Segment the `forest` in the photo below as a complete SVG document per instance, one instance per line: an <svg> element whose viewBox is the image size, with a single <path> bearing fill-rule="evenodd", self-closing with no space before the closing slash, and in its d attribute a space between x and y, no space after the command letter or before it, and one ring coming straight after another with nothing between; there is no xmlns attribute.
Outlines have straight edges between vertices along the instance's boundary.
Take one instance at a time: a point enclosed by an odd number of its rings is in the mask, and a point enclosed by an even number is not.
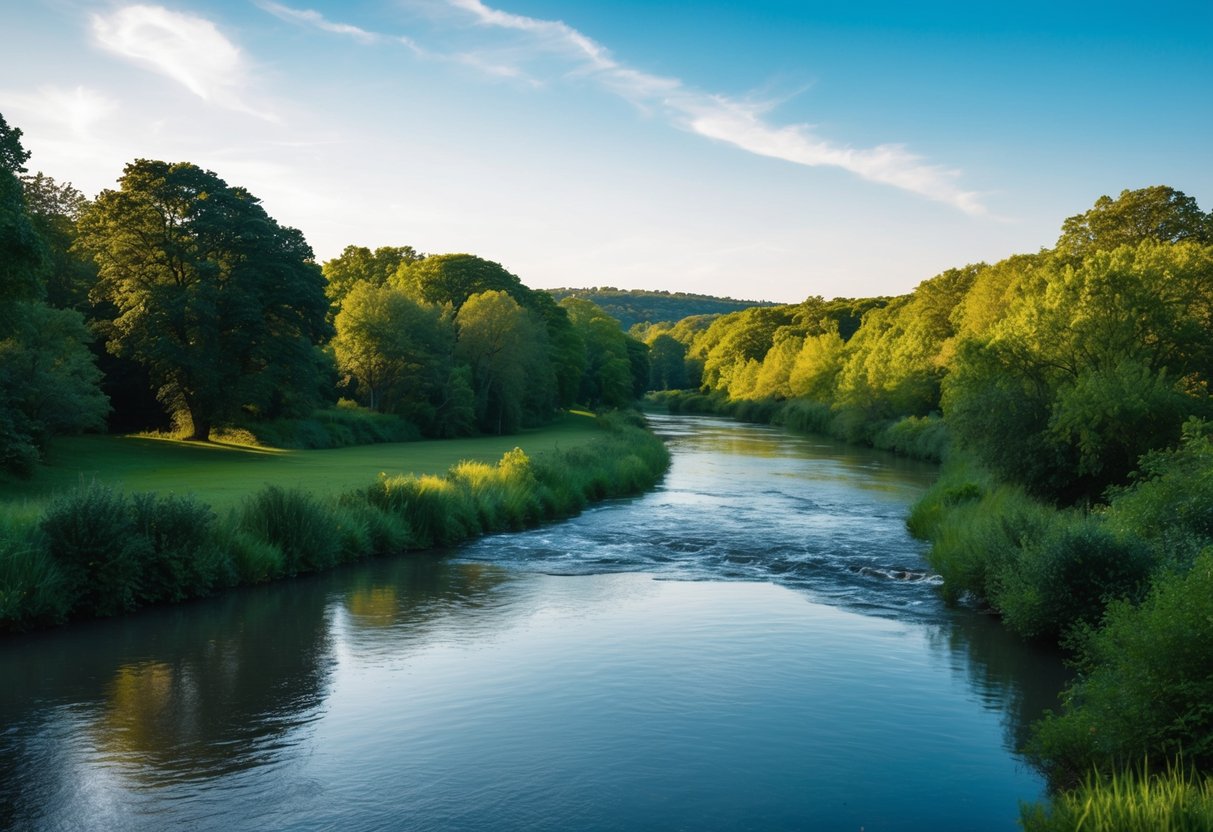
<svg viewBox="0 0 1213 832"><path fill-rule="evenodd" d="M664 321L675 321L694 316L726 314L757 306L775 306L775 303L733 299L692 293L635 289L627 290L603 286L582 289L562 288L547 290L559 302L570 296L590 301L619 322L622 328L629 330L636 325Z"/></svg>
<svg viewBox="0 0 1213 832"><path fill-rule="evenodd" d="M942 576L945 597L987 609L1022 637L1060 644L1080 671L1059 712L1039 723L1027 751L1057 785L1102 789L1088 778L1092 770L1121 772L1109 788L1149 794L1134 778L1145 770L1173 770L1175 799L1187 799L1183 768L1213 771L1213 332L1213 217L1178 189L1156 186L1099 198L1089 210L1065 219L1056 243L1037 252L948 269L900 297L823 300L636 327L632 332L649 344L654 397L675 411L724 413L755 421L769 421L943 463L942 476L908 517L911 532L930 541L929 562ZM1107 795L1083 793L1029 819L1045 829L1050 818L1076 818Z"/></svg>
<svg viewBox="0 0 1213 832"><path fill-rule="evenodd" d="M500 265L470 254L423 255L407 245L376 248L349 246L336 258L319 265L300 231L279 225L248 191L192 164L139 159L127 165L116 187L88 200L71 185L29 170L20 130L0 119L0 472L30 474L54 436L85 431L167 430L201 441L234 429L272 446L317 448L373 440L508 434L549 420L575 403L594 409L623 406L643 392L649 376L646 347L590 301L570 297L559 304L546 292L532 290Z"/></svg>

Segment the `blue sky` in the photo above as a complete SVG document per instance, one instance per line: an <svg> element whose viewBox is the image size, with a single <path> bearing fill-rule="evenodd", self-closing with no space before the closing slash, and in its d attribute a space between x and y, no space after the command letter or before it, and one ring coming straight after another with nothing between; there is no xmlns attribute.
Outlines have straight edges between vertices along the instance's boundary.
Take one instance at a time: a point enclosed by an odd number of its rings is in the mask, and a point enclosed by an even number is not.
<svg viewBox="0 0 1213 832"><path fill-rule="evenodd" d="M0 5L0 113L24 132L32 166L92 194L114 185L125 163L139 157L191 161L251 190L280 222L301 228L322 261L348 245L410 245L430 253L465 251L496 260L535 287L613 285L775 300L902 293L945 268L1050 246L1064 217L1085 210L1098 196L1155 184L1171 184L1213 209L1213 3L1118 3L684 2L505 0L246 0L126 3L49 0Z"/></svg>

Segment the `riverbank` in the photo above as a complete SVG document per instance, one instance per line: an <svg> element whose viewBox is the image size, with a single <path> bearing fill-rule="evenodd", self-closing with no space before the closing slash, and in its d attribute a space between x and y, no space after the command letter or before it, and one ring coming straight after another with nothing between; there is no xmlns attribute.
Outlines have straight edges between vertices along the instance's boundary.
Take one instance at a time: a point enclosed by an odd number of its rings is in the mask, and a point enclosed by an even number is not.
<svg viewBox="0 0 1213 832"><path fill-rule="evenodd" d="M281 453L164 444L150 459L223 453L218 462L194 456L200 485L219 497L224 511L198 497L199 489L127 493L132 481L176 482L191 466L160 470L146 458L129 468L129 479L95 478L41 502L13 503L0 512L0 630L16 631L58 624L70 619L114 615L152 604L183 601L233 586L275 580L369 557L455 544L478 535L530 526L575 514L591 501L636 493L656 483L668 465L668 451L638 418L619 413L597 419L591 426L578 421L546 435L547 442L528 443L533 456L516 447L506 451L494 465L483 461L494 445L467 440L448 443L446 459L434 448L408 462L399 458L398 474L381 471L387 448ZM365 454L379 455L379 476L374 481L365 468ZM304 470L323 486L314 491L302 486ZM311 458L313 465L283 466L282 460ZM348 477L358 476L363 487L348 488ZM256 478L277 470L277 482ZM495 438L512 446L520 437ZM234 476L229 465L248 466Z"/></svg>

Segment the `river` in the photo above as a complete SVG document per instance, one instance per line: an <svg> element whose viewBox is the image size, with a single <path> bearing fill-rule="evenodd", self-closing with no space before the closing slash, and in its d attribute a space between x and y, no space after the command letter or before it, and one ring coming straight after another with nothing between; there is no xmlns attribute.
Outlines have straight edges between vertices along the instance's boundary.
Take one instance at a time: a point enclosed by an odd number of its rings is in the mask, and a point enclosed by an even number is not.
<svg viewBox="0 0 1213 832"><path fill-rule="evenodd" d="M0 640L0 829L25 830L679 830L1015 830L1019 801L1041 797L1042 779L1014 752L1030 722L1054 704L1066 674L1057 656L1017 642L988 617L943 606L920 545L903 530L906 510L935 474L929 466L764 427L702 417L655 417L652 422L669 440L674 462L662 485L640 498L602 504L567 522L523 533L489 537L451 552L397 558L118 619Z"/></svg>

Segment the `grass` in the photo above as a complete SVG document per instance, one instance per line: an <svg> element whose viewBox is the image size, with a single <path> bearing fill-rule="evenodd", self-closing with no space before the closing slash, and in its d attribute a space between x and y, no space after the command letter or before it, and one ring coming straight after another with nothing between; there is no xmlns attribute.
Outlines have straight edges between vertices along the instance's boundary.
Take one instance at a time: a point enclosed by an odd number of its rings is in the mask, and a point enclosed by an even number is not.
<svg viewBox="0 0 1213 832"><path fill-rule="evenodd" d="M1202 777L1172 766L1165 774L1122 772L1106 778L1093 773L1078 788L1055 795L1048 804L1024 805L1021 810L1021 824L1027 832L1072 832L1079 829L1088 832L1213 832L1213 778Z"/></svg>
<svg viewBox="0 0 1213 832"><path fill-rule="evenodd" d="M36 508L46 504L52 496L93 480L127 490L191 495L221 513L238 505L244 498L268 485L299 489L318 496L336 495L365 485L379 475L442 474L461 459L492 463L517 445L531 454L583 445L603 435L591 414L573 411L549 426L512 435L391 443L326 450L277 450L230 443L197 443L168 438L104 436L65 437L55 441L47 461L30 480L0 477L0 503L32 504Z"/></svg>
<svg viewBox="0 0 1213 832"><path fill-rule="evenodd" d="M528 447L540 449L534 460L516 446L491 465L465 456L492 452L503 440L435 442L429 453L395 457L404 473L369 472L384 468L384 456L346 451L275 453L161 441L148 466L123 459L125 478L118 478L114 465L95 469L109 476L84 479L78 467L76 483L57 492L40 506L30 499L0 503L0 631L22 631L88 617L117 615L152 604L177 602L241 584L251 584L325 569L364 558L461 543L478 535L522 528L575 513L590 501L636 493L655 484L669 464L668 451L637 414L613 413L592 419L576 416L554 429L531 433ZM165 471L153 464L185 453L188 459L169 481L182 485L212 482L225 473L238 479L223 495L240 492L241 500L219 515L197 495L130 489L133 483L164 482ZM281 465L299 457L310 462L319 487L309 490L293 483L264 482L267 472L298 481L300 469ZM421 464L446 468L442 473L417 473ZM354 476L361 480L362 488L342 487Z"/></svg>

